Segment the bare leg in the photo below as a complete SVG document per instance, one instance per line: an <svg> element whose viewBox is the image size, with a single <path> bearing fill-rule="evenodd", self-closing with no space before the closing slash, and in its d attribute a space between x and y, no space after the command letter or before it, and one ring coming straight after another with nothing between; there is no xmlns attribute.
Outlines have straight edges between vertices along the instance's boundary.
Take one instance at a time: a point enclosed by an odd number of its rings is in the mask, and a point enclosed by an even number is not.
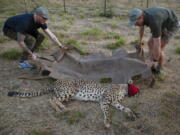
<svg viewBox="0 0 180 135"><path fill-rule="evenodd" d="M164 53L163 49L165 48L166 44L164 40L161 40L161 51L159 61L159 65L162 67L164 64Z"/></svg>
<svg viewBox="0 0 180 135"><path fill-rule="evenodd" d="M152 37L151 37L148 42L149 52L150 61L151 60L153 60L153 41Z"/></svg>

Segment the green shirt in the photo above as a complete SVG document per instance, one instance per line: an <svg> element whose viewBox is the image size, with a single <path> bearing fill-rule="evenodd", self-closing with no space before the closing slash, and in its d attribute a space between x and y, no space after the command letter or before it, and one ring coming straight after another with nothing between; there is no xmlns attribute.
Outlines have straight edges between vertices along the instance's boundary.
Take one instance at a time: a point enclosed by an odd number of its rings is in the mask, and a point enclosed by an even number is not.
<svg viewBox="0 0 180 135"><path fill-rule="evenodd" d="M172 10L166 8L160 7L151 7L153 8L148 8L144 9L144 25L148 26L148 28L149 26L153 37L155 38L160 37L163 29L167 29L168 31L172 29L173 27L177 25L178 21L176 16Z"/></svg>

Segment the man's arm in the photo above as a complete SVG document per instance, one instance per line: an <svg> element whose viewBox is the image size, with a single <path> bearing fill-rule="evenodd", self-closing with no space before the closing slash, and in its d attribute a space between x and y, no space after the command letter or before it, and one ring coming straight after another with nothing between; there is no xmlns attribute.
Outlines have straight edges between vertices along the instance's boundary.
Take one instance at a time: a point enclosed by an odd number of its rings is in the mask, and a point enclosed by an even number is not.
<svg viewBox="0 0 180 135"><path fill-rule="evenodd" d="M51 32L50 29L49 30L48 28L44 30L46 34L50 37L52 41L60 47L63 48L63 45L62 45L54 34L54 33Z"/></svg>
<svg viewBox="0 0 180 135"><path fill-rule="evenodd" d="M142 41L144 33L144 26L141 26L139 30L139 37L140 35L139 41L139 45L143 44L142 43Z"/></svg>
<svg viewBox="0 0 180 135"><path fill-rule="evenodd" d="M31 50L27 47L25 43L24 44L25 35L22 34L18 32L17 35L17 40L19 45L22 49L23 51L28 53L32 58L33 59L35 60L36 58L35 54L34 56Z"/></svg>

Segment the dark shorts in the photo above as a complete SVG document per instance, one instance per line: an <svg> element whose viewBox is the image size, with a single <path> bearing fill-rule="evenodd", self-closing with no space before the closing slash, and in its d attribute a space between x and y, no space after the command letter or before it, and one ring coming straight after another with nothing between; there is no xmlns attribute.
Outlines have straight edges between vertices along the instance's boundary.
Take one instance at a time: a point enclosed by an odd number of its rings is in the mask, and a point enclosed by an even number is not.
<svg viewBox="0 0 180 135"><path fill-rule="evenodd" d="M172 28L168 30L167 28L166 30L166 28L162 30L162 33L161 38L164 42L165 40L166 45L172 37L177 33L178 29L178 25L174 25L173 27L172 25Z"/></svg>

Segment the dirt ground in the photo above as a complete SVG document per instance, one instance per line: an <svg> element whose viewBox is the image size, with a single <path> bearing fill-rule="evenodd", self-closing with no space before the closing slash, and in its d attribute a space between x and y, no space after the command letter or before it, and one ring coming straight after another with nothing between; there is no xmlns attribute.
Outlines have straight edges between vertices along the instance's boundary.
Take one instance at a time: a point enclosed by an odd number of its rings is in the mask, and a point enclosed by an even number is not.
<svg viewBox="0 0 180 135"><path fill-rule="evenodd" d="M121 135L180 135L180 65L180 55L175 53L175 46L180 43L178 39L172 38L171 42L167 45L165 49L166 63L162 71L162 75L156 79L156 82L153 88L149 88L149 79L143 80L137 80L136 82L139 87L141 92L139 96L133 97L126 97L123 102L123 105L129 107L137 113L139 114L139 118L134 121L128 119L125 114L112 108L112 124L110 129L104 129L103 116L98 103L74 101L64 103L72 111L59 113L55 112L50 105L48 100L51 96L49 95L27 99L27 98L11 98L7 96L8 91L29 91L29 89L33 89L38 90L43 87L47 87L52 84L52 80L48 79L36 80L18 79L19 77L28 76L39 77L40 75L37 70L25 70L18 68L18 60L12 61L0 58L0 135ZM70 33L73 38L79 38L79 33L84 27L91 26L96 26L104 29L109 32L116 32L126 37L127 45L123 48L129 51L135 50L136 49L129 43L137 38L138 28L128 28L127 26L128 20L126 19L120 21L117 29L109 29L109 25L111 24L111 20L106 20L105 22L97 23L91 18L86 18L77 20L67 32L67 34ZM98 40L100 41L92 41L83 46L88 51L102 52L106 54L111 52L104 47L109 41ZM16 41L7 41L0 44L0 53L7 49L17 47ZM53 45L51 49L41 52L42 54L53 52L57 47ZM148 29L146 29L145 42L150 34ZM147 53L147 45L145 45L145 50ZM178 34L180 34L179 30Z"/></svg>

